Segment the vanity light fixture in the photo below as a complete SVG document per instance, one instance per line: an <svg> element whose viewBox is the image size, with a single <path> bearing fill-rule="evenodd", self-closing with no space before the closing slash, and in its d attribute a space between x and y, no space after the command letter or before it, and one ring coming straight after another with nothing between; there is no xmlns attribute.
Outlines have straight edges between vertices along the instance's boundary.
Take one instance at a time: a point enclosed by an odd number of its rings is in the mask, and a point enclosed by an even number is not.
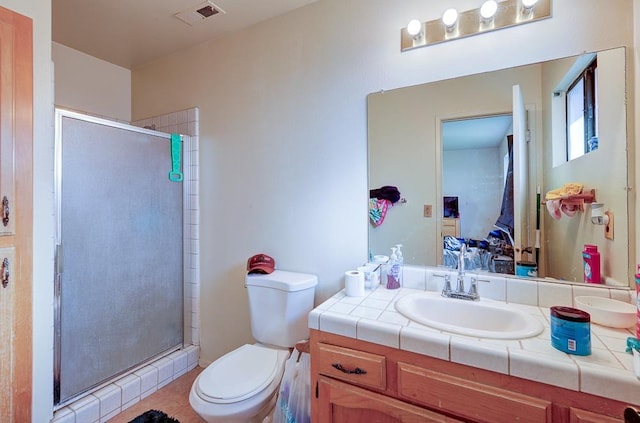
<svg viewBox="0 0 640 423"><path fill-rule="evenodd" d="M444 34L445 38L455 38L459 36L458 27L458 12L455 8L451 8L444 11L441 21L444 26Z"/></svg>
<svg viewBox="0 0 640 423"><path fill-rule="evenodd" d="M494 0L488 0L484 2L480 8L480 20L478 30L481 31L485 31L490 30L495 28L494 22L494 18L496 14L498 9L498 3Z"/></svg>
<svg viewBox="0 0 640 423"><path fill-rule="evenodd" d="M447 30L448 31L452 31L456 24L458 20L458 13L456 9L452 8L446 10L445 11L442 16L442 22Z"/></svg>
<svg viewBox="0 0 640 423"><path fill-rule="evenodd" d="M410 21L409 22L407 26L407 32L415 38L420 36L423 31L423 25L418 19L414 19Z"/></svg>
<svg viewBox="0 0 640 423"><path fill-rule="evenodd" d="M489 21L493 19L498 9L498 3L494 0L486 0L482 5L480 9L480 14L484 22Z"/></svg>
<svg viewBox="0 0 640 423"><path fill-rule="evenodd" d="M411 41L413 45L423 45L425 42L425 34L424 25L418 19L414 19L408 22L407 29L408 34L412 37Z"/></svg>
<svg viewBox="0 0 640 423"><path fill-rule="evenodd" d="M527 20L531 18L532 17L534 8L538 0L522 0L522 5L521 14L520 18L523 19Z"/></svg>
<svg viewBox="0 0 640 423"><path fill-rule="evenodd" d="M404 51L479 34L532 22L551 17L551 0L486 0L481 6L476 9L459 12L454 9L446 9L441 18L422 23L418 20L412 20L408 26L401 29L401 51Z"/></svg>

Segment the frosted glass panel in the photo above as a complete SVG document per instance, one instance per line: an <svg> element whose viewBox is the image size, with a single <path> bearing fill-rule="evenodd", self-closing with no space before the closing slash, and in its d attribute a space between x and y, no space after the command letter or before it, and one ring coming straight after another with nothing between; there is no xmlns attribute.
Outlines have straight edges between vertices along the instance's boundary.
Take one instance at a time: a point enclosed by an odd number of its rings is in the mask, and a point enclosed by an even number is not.
<svg viewBox="0 0 640 423"><path fill-rule="evenodd" d="M61 216L62 272L60 276L59 363L60 403L183 342L183 184L167 180L171 169L170 142L167 137L146 134L115 126L86 121L64 116L62 120L61 169Z"/></svg>

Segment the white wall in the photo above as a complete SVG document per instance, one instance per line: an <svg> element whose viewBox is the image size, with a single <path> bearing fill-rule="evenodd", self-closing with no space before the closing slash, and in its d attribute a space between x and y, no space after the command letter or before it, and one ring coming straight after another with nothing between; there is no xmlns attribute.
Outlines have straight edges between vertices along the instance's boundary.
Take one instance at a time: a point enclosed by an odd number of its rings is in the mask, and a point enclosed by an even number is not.
<svg viewBox="0 0 640 423"><path fill-rule="evenodd" d="M131 121L131 70L109 63L55 42L52 45L52 55L55 67L55 105L60 107L127 122Z"/></svg>
<svg viewBox="0 0 640 423"><path fill-rule="evenodd" d="M577 54L586 51L632 44L632 0L555 0L552 19L401 53L399 30L410 18L437 19L446 7L454 6L462 10L477 7L477 0L407 0L400 2L377 0L322 0L296 11L156 61L132 72L132 118L138 119L199 105L201 113L201 263L202 361L210 361L243 342L249 342L248 309L243 283L245 260L253 253L263 251L274 256L280 268L316 273L320 280L317 302L341 289L343 272L362 263L367 258L367 166L366 95L372 92Z"/></svg>
<svg viewBox="0 0 640 423"><path fill-rule="evenodd" d="M442 160L442 196L459 196L460 224L460 237L481 240L487 237L489 232L495 228L496 219L500 214L504 189L503 168L503 157L499 148L485 148L481 149L471 149L443 151Z"/></svg>
<svg viewBox="0 0 640 423"><path fill-rule="evenodd" d="M33 422L48 422L51 415L52 405L53 329L53 287L52 280L53 258L53 142L53 71L51 59L51 0L0 0L0 6L16 11L33 19L34 53L34 159L33 163L34 181L34 218L33 251L34 255L33 292L33 416Z"/></svg>

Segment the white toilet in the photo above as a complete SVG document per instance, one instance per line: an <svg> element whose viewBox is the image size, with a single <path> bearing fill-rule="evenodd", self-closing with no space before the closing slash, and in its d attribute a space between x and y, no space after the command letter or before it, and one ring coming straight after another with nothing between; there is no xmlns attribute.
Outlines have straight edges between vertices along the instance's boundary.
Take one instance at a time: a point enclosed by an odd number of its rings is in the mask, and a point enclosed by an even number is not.
<svg viewBox="0 0 640 423"><path fill-rule="evenodd" d="M308 314L312 310L317 279L315 275L276 270L269 274L247 274L245 285L248 291L252 334L257 343L244 345L228 353L211 364L195 379L190 392L190 405L204 420L210 423L224 422L235 423L261 422L272 410L276 402L278 390L290 348L294 347L296 342L309 338Z"/></svg>

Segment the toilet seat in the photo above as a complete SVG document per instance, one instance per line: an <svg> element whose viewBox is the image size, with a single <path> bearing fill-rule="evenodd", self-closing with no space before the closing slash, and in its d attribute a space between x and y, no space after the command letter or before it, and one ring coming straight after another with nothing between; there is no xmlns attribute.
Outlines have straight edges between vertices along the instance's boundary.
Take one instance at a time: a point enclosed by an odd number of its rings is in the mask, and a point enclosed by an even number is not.
<svg viewBox="0 0 640 423"><path fill-rule="evenodd" d="M224 404L239 402L256 395L270 385L279 374L279 351L258 345L245 344L215 361L200 374L196 388L198 395L205 400L213 403Z"/></svg>

